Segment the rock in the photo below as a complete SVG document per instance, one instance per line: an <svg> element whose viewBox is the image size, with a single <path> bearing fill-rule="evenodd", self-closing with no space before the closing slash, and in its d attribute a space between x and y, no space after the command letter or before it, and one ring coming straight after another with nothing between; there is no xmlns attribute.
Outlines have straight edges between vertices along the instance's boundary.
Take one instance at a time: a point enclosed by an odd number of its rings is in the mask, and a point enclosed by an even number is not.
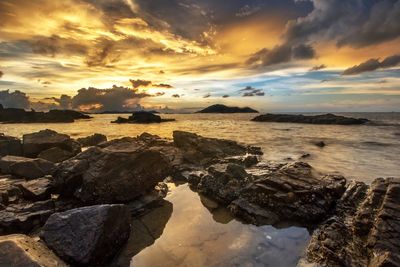
<svg viewBox="0 0 400 267"><path fill-rule="evenodd" d="M0 234L24 233L28 233L37 228L43 225L51 214L55 212L55 206L53 200L48 200L46 201L41 201L33 203L29 203L11 204L7 206L4 210L0 210Z"/></svg>
<svg viewBox="0 0 400 267"><path fill-rule="evenodd" d="M250 108L248 107L241 108L239 107L230 107L220 104L216 104L196 112L197 113L258 113L258 111Z"/></svg>
<svg viewBox="0 0 400 267"><path fill-rule="evenodd" d="M5 136L4 134L0 134L0 156L12 155L17 156L22 156L22 147L21 140L17 138L9 136Z"/></svg>
<svg viewBox="0 0 400 267"><path fill-rule="evenodd" d="M345 193L338 203L335 211L335 215L324 222L314 233L307 250L306 260L312 263L316 263L326 266L398 266L400 258L400 229L399 225L400 211L400 178L378 178L369 187L363 183L359 182L350 183Z"/></svg>
<svg viewBox="0 0 400 267"><path fill-rule="evenodd" d="M218 208L219 207L218 203L209 198L206 197L202 195L200 195L200 200L203 205L207 208L211 210L214 210Z"/></svg>
<svg viewBox="0 0 400 267"><path fill-rule="evenodd" d="M153 189L157 184L165 179L171 173L171 162L167 156L163 154L163 148L167 151L167 147L151 147L145 142L135 139L125 139L123 140L115 140L102 144L103 147L91 147L73 158L60 163L54 175L56 185L61 196L65 197L69 197L73 195L85 203L97 204L112 203L125 203L138 197Z"/></svg>
<svg viewBox="0 0 400 267"><path fill-rule="evenodd" d="M73 122L78 119L87 119L92 118L89 116L76 111L70 110L50 110L49 112L45 112L25 111L24 109L10 108L6 108L4 109L0 109L0 122L7 123L68 123Z"/></svg>
<svg viewBox="0 0 400 267"><path fill-rule="evenodd" d="M43 244L34 240L34 239L25 235L15 234L16 235L0 236L0 266L9 267L34 267L38 266L43 267L65 267L69 266L62 261L51 251Z"/></svg>
<svg viewBox="0 0 400 267"><path fill-rule="evenodd" d="M0 204L7 205L9 204L18 202L21 197L22 197L22 193L18 186L20 184L26 181L23 179L17 179L13 178L10 176L6 176L2 175L4 176L0 176Z"/></svg>
<svg viewBox="0 0 400 267"><path fill-rule="evenodd" d="M48 161L43 159L35 159L13 156L5 156L0 159L0 169L3 174L11 174L15 176L20 177L27 179L34 179L42 177L46 175L51 175L55 167L54 163Z"/></svg>
<svg viewBox="0 0 400 267"><path fill-rule="evenodd" d="M50 161L54 163L58 163L70 158L74 156L73 152L67 151L58 147L54 147L49 149L48 149L41 152L40 153L37 158L41 158Z"/></svg>
<svg viewBox="0 0 400 267"><path fill-rule="evenodd" d="M40 232L40 236L44 241L48 247L52 249L58 256L67 262L75 266L105 266L119 250L124 243L128 240L130 232L130 216L128 208L123 205L100 205L74 209L65 212L52 214Z"/></svg>
<svg viewBox="0 0 400 267"><path fill-rule="evenodd" d="M38 132L29 134L23 135L23 152L26 157L36 157L42 152L49 149L57 147L61 149L69 152L75 155L82 151L79 143L72 139L67 135L58 133L52 130L47 129Z"/></svg>
<svg viewBox="0 0 400 267"><path fill-rule="evenodd" d="M96 133L92 135L82 138L78 138L77 141L78 142L84 147L95 146L103 142L107 142L107 138L105 135Z"/></svg>
<svg viewBox="0 0 400 267"><path fill-rule="evenodd" d="M51 176L47 176L45 177L21 183L18 186L22 192L24 198L28 200L37 201L45 200L50 198L52 191L52 178Z"/></svg>
<svg viewBox="0 0 400 267"><path fill-rule="evenodd" d="M134 112L128 119L120 117L116 118L118 119L112 122L115 123L136 123L140 124L155 123L174 121L174 119L162 119L161 117L150 112L142 111L137 111L139 112Z"/></svg>
<svg viewBox="0 0 400 267"><path fill-rule="evenodd" d="M314 144L318 147L322 148L326 146L325 142L321 141L317 142Z"/></svg>
<svg viewBox="0 0 400 267"><path fill-rule="evenodd" d="M215 159L231 156L245 155L252 147L246 147L235 142L230 140L219 139L202 137L196 134L187 132L179 131L174 131L173 134L174 142L175 146L182 150L183 154L184 160L190 163L199 164L205 164L210 162Z"/></svg>
<svg viewBox="0 0 400 267"><path fill-rule="evenodd" d="M332 114L315 115L311 116L312 115L303 116L305 115L285 114L263 114L265 115L260 115L252 119L252 121L261 122L273 122L296 123L319 124L324 124L347 125L356 125L365 124L370 121L366 119L350 118L350 117L339 116Z"/></svg>

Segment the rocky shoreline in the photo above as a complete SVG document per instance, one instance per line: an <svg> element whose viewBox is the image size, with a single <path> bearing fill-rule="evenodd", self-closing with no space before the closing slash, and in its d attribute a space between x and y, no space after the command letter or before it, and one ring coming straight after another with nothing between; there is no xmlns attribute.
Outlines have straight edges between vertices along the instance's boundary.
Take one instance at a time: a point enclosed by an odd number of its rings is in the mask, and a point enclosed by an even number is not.
<svg viewBox="0 0 400 267"><path fill-rule="evenodd" d="M128 235L137 226L134 222L156 203L162 202L168 190L165 180L187 182L193 190L203 195L202 202L211 208L221 205L226 207L239 219L255 225L300 225L308 228L313 234L305 255L298 265L318 264L322 266L398 266L400 252L400 178L378 178L371 185L346 180L343 176L317 173L309 164L300 161L284 164L260 162L261 148L247 146L228 140L203 137L193 133L174 131L172 140L145 133L137 137L129 137L108 141L105 136L97 135L77 140L49 129L36 133L24 135L22 139L2 135L0 139L0 233L0 261L9 266L16 262L23 266L31 265L48 266L107 266L118 254L128 238L141 238Z"/></svg>

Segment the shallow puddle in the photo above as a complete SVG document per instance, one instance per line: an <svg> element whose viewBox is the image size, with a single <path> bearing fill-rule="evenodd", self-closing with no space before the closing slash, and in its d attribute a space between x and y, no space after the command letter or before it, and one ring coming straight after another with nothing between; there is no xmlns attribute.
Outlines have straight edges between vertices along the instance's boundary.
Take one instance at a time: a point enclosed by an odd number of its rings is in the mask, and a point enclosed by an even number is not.
<svg viewBox="0 0 400 267"><path fill-rule="evenodd" d="M133 228L130 239L119 257L115 262L117 266L133 266L137 267L144 266L160 267L177 266L255 266L296 266L299 259L303 254L310 238L309 232L304 228L294 226L280 229L270 226L257 227L252 225L245 224L233 218L225 208L216 208L213 204L203 199L209 209L203 205L199 195L191 190L187 184L177 186L170 184L170 193L160 206L138 219L133 220Z"/></svg>

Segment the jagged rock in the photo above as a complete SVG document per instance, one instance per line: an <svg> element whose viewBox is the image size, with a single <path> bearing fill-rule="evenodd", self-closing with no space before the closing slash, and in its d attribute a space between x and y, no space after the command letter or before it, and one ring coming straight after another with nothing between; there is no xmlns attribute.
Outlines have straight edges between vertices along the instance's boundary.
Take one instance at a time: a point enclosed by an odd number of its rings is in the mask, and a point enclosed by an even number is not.
<svg viewBox="0 0 400 267"><path fill-rule="evenodd" d="M113 121L113 123L120 123L118 124L125 123L136 123L140 124L157 123L175 121L175 119L162 119L161 117L150 112L142 111L137 111L139 112L134 112L130 117L126 119L127 118L118 117L117 120Z"/></svg>
<svg viewBox="0 0 400 267"><path fill-rule="evenodd" d="M145 142L135 139L122 139L103 143L101 147L92 147L73 158L60 163L54 175L55 183L59 190L62 196L70 196L74 195L83 202L100 204L107 203L124 203L134 199L145 193L153 189L157 183L163 181L169 174L171 170L171 162L168 157L163 153L163 149L168 150L168 147L157 148L156 146L151 147Z"/></svg>
<svg viewBox="0 0 400 267"><path fill-rule="evenodd" d="M311 115L303 116L305 115L287 114L263 114L265 115L260 115L252 119L252 121L261 122L275 122L296 123L319 124L324 124L347 125L358 125L366 123L370 121L366 119L351 118L342 116L338 116L333 114Z"/></svg>
<svg viewBox="0 0 400 267"><path fill-rule="evenodd" d="M35 241L34 239L25 235L15 234L16 235L0 236L0 266L9 267L65 267L69 266L62 261L50 250L46 246L40 242Z"/></svg>
<svg viewBox="0 0 400 267"><path fill-rule="evenodd" d="M22 193L18 186L20 184L26 181L23 179L17 179L13 178L10 176L0 176L0 204L7 205L12 203L16 203L22 197Z"/></svg>
<svg viewBox="0 0 400 267"><path fill-rule="evenodd" d="M22 147L21 140L17 138L9 136L3 135L5 134L0 134L0 156L12 155L17 156L22 156Z"/></svg>
<svg viewBox="0 0 400 267"><path fill-rule="evenodd" d="M72 139L66 134L60 134L52 130L45 129L41 131L29 134L23 135L23 152L26 157L36 157L42 152L51 148L57 147L64 150L69 152L75 155L81 151L81 148L79 143Z"/></svg>
<svg viewBox="0 0 400 267"><path fill-rule="evenodd" d="M372 183L369 189L364 183L358 182L354 182L349 185L345 193L338 203L334 216L323 223L314 234L307 249L307 254L306 258L307 262L316 263L326 266L369 266L373 267L394 266L398 266L400 257L400 179L390 178L379 178Z"/></svg>
<svg viewBox="0 0 400 267"><path fill-rule="evenodd" d="M81 138L78 138L77 141L78 142L84 147L95 146L103 142L107 142L107 138L105 135L96 133L93 135Z"/></svg>
<svg viewBox="0 0 400 267"><path fill-rule="evenodd" d="M41 201L33 203L29 203L11 204L7 206L4 210L0 210L0 234L23 233L29 233L34 229L43 225L47 219L51 214L55 212L55 206L53 200L49 200L45 201Z"/></svg>
<svg viewBox="0 0 400 267"><path fill-rule="evenodd" d="M13 156L5 156L0 159L0 169L3 174L11 174L15 176L20 177L27 179L34 179L42 177L46 175L51 175L55 167L54 163L48 161L43 159L35 159Z"/></svg>
<svg viewBox="0 0 400 267"><path fill-rule="evenodd" d="M54 147L49 149L48 149L41 152L40 153L37 158L41 158L50 161L54 163L58 163L70 158L74 156L73 152L67 151L58 147Z"/></svg>
<svg viewBox="0 0 400 267"><path fill-rule="evenodd" d="M87 119L92 118L89 116L76 111L70 110L50 110L49 112L45 112L25 111L24 109L10 108L6 108L4 109L0 109L0 122L7 123L68 123L73 122L78 119Z"/></svg>
<svg viewBox="0 0 400 267"><path fill-rule="evenodd" d="M24 198L28 200L37 201L49 199L51 195L52 189L52 178L51 176L47 176L45 177L36 179L24 182L19 184L18 186L22 192Z"/></svg>
<svg viewBox="0 0 400 267"><path fill-rule="evenodd" d="M190 163L199 164L205 164L210 162L215 159L224 157L233 156L244 155L252 149L255 149L252 147L248 147L241 145L236 142L229 140L210 138L202 137L196 134L187 132L179 131L174 131L173 134L174 144L183 151L183 156L186 161Z"/></svg>
<svg viewBox="0 0 400 267"><path fill-rule="evenodd" d="M48 247L52 249L60 258L73 265L86 266L105 266L128 239L130 232L130 216L128 208L123 205L100 205L74 209L65 212L53 214L47 221L40 232L40 236L44 241Z"/></svg>

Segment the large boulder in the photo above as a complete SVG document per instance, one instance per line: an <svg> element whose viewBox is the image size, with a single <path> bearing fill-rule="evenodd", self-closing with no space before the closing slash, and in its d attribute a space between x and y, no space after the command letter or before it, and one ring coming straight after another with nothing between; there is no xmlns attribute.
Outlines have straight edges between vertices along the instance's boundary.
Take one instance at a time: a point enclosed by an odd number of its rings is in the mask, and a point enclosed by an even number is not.
<svg viewBox="0 0 400 267"><path fill-rule="evenodd" d="M54 147L43 151L39 153L38 158L44 159L50 161L54 163L58 163L70 158L74 156L74 153L60 148L58 147Z"/></svg>
<svg viewBox="0 0 400 267"><path fill-rule="evenodd" d="M36 157L42 152L49 149L57 147L63 150L70 152L74 155L78 154L81 150L81 147L79 143L72 139L66 134L60 134L52 130L45 129L41 131L29 134L23 135L23 152L26 157Z"/></svg>
<svg viewBox="0 0 400 267"><path fill-rule="evenodd" d="M313 115L309 115L305 116L306 115L288 114L263 114L265 115L260 115L252 119L252 121L261 122L273 122L296 123L319 124L349 125L356 125L365 124L369 122L369 120L360 118L355 118L340 116L332 114Z"/></svg>
<svg viewBox="0 0 400 267"><path fill-rule="evenodd" d="M107 142L107 138L105 135L96 133L93 135L81 138L78 138L77 141L78 142L84 147L95 146L103 142Z"/></svg>
<svg viewBox="0 0 400 267"><path fill-rule="evenodd" d="M5 134L0 134L0 156L12 155L17 156L22 156L22 147L21 140L17 138L9 136L3 135Z"/></svg>
<svg viewBox="0 0 400 267"><path fill-rule="evenodd" d="M203 137L196 134L182 131L173 131L173 137L175 146L182 150L184 159L189 163L198 164L205 164L210 162L213 160L231 156L245 155L247 152L252 153L256 151L259 153L261 152L253 147L247 147L240 144L234 141L221 139Z"/></svg>
<svg viewBox="0 0 400 267"><path fill-rule="evenodd" d="M53 188L52 185L52 178L51 176L48 176L44 177L28 181L18 184L18 186L20 189L24 198L28 200L36 201L47 200L45 199L50 199Z"/></svg>
<svg viewBox="0 0 400 267"><path fill-rule="evenodd" d="M40 236L49 248L50 248L61 258L74 266L105 266L128 239L130 232L130 216L128 208L123 205L99 205L79 208L60 213L56 213L51 216L41 230Z"/></svg>
<svg viewBox="0 0 400 267"><path fill-rule="evenodd" d="M323 223L314 233L307 250L306 263L316 263L322 266L368 266L372 267L399 266L400 256L400 178L379 178L374 181L370 187L361 182L356 182L350 183L342 197L338 202L334 215Z"/></svg>
<svg viewBox="0 0 400 267"><path fill-rule="evenodd" d="M2 210L0 210L0 234L25 233L29 233L33 230L43 225L51 214L55 212L55 204L51 199L46 201L42 201L31 203L25 203L11 204L7 206Z"/></svg>
<svg viewBox="0 0 400 267"><path fill-rule="evenodd" d="M27 179L34 179L42 177L46 175L51 175L55 167L54 163L48 161L43 159L36 159L28 158L13 156L5 156L0 159L0 167L1 173L6 174L11 174L15 176L20 177Z"/></svg>
<svg viewBox="0 0 400 267"><path fill-rule="evenodd" d="M0 266L5 267L66 267L69 266L62 261L50 250L46 246L40 242L36 241L32 238L25 235L15 234L16 235L0 236Z"/></svg>
<svg viewBox="0 0 400 267"><path fill-rule="evenodd" d="M157 183L162 181L171 173L171 161L163 151L163 147L158 148L155 146L149 147L149 144L140 140L132 139L113 140L101 147L92 147L73 158L63 162L58 166L54 176L56 185L59 189L59 193L63 196L74 196L86 203L96 204L111 203L124 203L134 199L154 188Z"/></svg>

